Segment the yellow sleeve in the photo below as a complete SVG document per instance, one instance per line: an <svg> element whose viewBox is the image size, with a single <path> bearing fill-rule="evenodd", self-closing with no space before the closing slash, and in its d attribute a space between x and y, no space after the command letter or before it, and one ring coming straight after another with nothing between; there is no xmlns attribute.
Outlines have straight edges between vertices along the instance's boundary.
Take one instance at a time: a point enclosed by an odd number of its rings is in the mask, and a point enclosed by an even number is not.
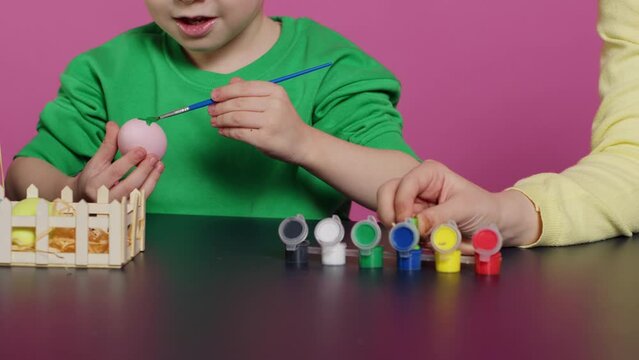
<svg viewBox="0 0 639 360"><path fill-rule="evenodd" d="M631 236L633 232L639 232L639 0L599 0L598 33L604 41L601 62L600 87L601 104L593 123L591 153L572 167L559 174L540 174L521 180L514 187L529 197L539 209L543 224L542 236L533 246L555 246L591 242L621 235Z"/></svg>

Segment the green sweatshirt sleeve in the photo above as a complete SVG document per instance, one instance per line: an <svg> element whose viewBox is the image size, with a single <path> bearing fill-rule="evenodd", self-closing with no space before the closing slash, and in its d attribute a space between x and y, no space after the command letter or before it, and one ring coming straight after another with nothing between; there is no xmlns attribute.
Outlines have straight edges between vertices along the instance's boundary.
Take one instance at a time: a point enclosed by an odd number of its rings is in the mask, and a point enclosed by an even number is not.
<svg viewBox="0 0 639 360"><path fill-rule="evenodd" d="M41 159L50 163L68 176L72 176L80 172L99 147L105 134L106 116L103 98L96 75L92 71L88 55L82 54L71 62L61 77L61 84L57 96L52 102L48 103L42 112L37 127L37 134L15 157L32 157Z"/></svg>
<svg viewBox="0 0 639 360"><path fill-rule="evenodd" d="M339 58L327 73L319 90L313 115L313 126L327 133L352 143L375 148L401 151L418 158L406 143L402 136L402 117L396 108L400 94L400 83L389 71L376 61L362 53L354 53Z"/></svg>
<svg viewBox="0 0 639 360"><path fill-rule="evenodd" d="M629 236L639 230L639 151L639 25L639 2L632 0L599 0L599 12L598 31L604 42L601 65L600 90L602 101L593 125L592 151L576 165L559 174L541 174L522 180L514 186L528 196L539 208L544 228L540 238L534 245L564 245L591 242L621 235Z"/></svg>

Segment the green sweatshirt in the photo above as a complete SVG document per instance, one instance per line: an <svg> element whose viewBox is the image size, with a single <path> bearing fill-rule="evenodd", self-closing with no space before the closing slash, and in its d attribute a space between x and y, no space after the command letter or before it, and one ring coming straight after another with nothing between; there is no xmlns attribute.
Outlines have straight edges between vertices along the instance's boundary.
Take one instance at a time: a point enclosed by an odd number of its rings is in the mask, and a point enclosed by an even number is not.
<svg viewBox="0 0 639 360"><path fill-rule="evenodd" d="M72 61L61 77L61 85L57 98L46 106L41 115L36 136L16 156L42 158L69 176L79 173L96 152L104 137L106 121L111 120L121 125L129 119L157 115L208 98L213 88L227 84L233 76L249 80L267 80L330 61L335 62L332 67L282 83L303 121L327 133L350 142L375 148L399 150L415 156L402 138L402 119L395 107L399 99L400 86L396 78L384 67L342 36L310 20L283 17L274 19L282 23L281 36L271 50L251 64L233 73L221 74L200 70L192 64L175 41L153 23L127 32L99 47L80 55ZM319 218L335 213L346 216L350 207L350 200L303 168L270 158L250 145L222 137L210 124L210 117L205 108L158 122L167 135L168 147L164 158L165 170L147 204L149 212L164 213L264 217L285 217L300 213L309 218Z"/></svg>

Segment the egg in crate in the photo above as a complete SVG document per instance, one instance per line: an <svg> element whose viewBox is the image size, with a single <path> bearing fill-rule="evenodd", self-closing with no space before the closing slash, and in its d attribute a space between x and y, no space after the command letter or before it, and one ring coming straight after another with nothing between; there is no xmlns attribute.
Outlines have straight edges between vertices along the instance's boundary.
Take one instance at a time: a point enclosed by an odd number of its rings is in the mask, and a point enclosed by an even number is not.
<svg viewBox="0 0 639 360"><path fill-rule="evenodd" d="M31 227L14 227L11 234L12 244L24 248L33 248L36 240L35 228ZM12 216L35 216L40 199L41 198L28 198L23 200L22 200L15 204L12 210ZM47 203L49 211L49 215L54 216L56 213L53 204L43 199Z"/></svg>

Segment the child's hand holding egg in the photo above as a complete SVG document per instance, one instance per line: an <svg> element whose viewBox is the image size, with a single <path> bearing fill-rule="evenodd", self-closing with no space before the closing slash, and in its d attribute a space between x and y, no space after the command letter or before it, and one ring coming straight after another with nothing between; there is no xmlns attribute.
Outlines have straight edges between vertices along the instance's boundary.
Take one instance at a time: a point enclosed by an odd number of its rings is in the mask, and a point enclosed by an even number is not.
<svg viewBox="0 0 639 360"><path fill-rule="evenodd" d="M159 158L164 155L166 148L166 137L162 129L156 124L149 126L143 121L135 119L123 125L121 131L115 122L107 122L105 137L100 147L81 172L70 180L69 186L73 191L76 201L83 199L90 201L96 201L97 191L101 186L106 186L109 190L109 200L120 199L127 196L135 189L143 190L147 197L152 193L164 169L164 165ZM122 157L114 161L119 142L121 147Z"/></svg>

